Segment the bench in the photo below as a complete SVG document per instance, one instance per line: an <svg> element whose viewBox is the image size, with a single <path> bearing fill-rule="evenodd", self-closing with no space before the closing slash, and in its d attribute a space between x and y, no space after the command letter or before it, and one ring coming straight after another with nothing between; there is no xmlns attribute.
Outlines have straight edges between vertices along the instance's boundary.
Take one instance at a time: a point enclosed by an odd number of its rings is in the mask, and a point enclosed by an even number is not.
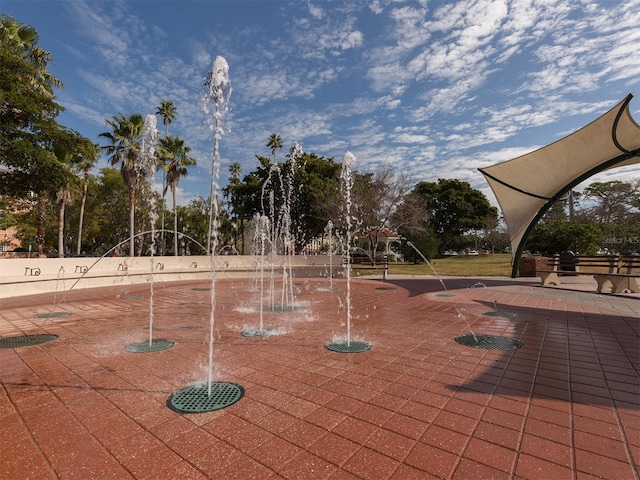
<svg viewBox="0 0 640 480"><path fill-rule="evenodd" d="M617 270L606 275L606 281L609 281L612 285L612 293L623 293L627 291L631 293L640 293L640 288L637 279L640 278L640 254L634 254L632 255L626 255L621 257Z"/></svg>
<svg viewBox="0 0 640 480"><path fill-rule="evenodd" d="M597 283L597 291L601 292L603 288L611 282L610 275L617 273L618 269L619 255L580 255L576 256L562 255L554 255L548 262L548 268L543 270L537 270L537 274L541 277L542 282L542 286L555 285L561 285L560 276L592 275Z"/></svg>

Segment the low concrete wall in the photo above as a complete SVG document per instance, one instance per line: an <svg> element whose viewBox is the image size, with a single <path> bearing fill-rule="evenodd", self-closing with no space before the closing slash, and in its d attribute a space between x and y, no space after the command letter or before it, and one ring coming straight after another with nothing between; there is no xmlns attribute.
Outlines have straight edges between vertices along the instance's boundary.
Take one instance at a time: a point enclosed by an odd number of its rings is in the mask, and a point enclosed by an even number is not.
<svg viewBox="0 0 640 480"><path fill-rule="evenodd" d="M154 282L211 279L211 256L157 256L155 257L112 257L94 258L90 257L64 258L0 259L0 298L4 298L73 289L120 285L130 285L150 282L152 269ZM277 256L266 258L263 267L269 274L272 269L279 274L283 271L284 266L291 264L293 275L299 278L328 276L330 261L333 266L333 277L339 277L345 275L341 256ZM253 256L217 256L216 260L216 277L221 278L237 278L251 276L256 273L260 260Z"/></svg>

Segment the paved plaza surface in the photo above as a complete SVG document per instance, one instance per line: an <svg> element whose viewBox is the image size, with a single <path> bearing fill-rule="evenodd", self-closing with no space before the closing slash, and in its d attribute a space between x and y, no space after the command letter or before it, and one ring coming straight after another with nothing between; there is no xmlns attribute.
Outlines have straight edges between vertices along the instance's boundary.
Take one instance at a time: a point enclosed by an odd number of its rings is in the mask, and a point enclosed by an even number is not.
<svg viewBox="0 0 640 480"><path fill-rule="evenodd" d="M113 287L0 299L0 339L27 334L55 334L57 340L33 346L0 349L0 479L432 479L638 479L640 460L640 296L595 294L595 282L585 277L571 278L560 288L541 288L537 279L483 278L443 278L421 278L355 279L351 282L351 318L347 314L346 281L295 279L295 307L284 311L268 307L269 299L253 279L217 279L215 292L212 380L240 384L245 396L225 409L202 413L180 413L167 406L172 393L208 379L211 290L208 282L180 282L164 284ZM514 349L494 350L459 344L455 337L472 334L510 339ZM176 342L171 349L145 353L129 353L125 346L148 340L151 326L154 338ZM325 348L325 343L343 340L349 331L349 340L369 342L371 349L361 353L338 353ZM263 328L274 334L264 338L244 337L241 331L259 327L261 318ZM281 302L281 282L275 281L274 302Z"/></svg>

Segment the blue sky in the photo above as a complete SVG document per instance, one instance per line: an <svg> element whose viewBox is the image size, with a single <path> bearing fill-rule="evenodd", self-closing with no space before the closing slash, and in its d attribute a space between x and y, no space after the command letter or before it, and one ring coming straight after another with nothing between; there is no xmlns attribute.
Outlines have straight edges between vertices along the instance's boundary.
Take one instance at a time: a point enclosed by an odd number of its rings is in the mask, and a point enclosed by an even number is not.
<svg viewBox="0 0 640 480"><path fill-rule="evenodd" d="M172 100L179 117L169 126L169 134L184 137L199 165L179 185L179 204L209 193L213 141L202 106L204 77L218 54L227 60L232 90L228 111L223 118L224 134L220 142L220 184L225 185L229 164L239 161L244 175L258 166L255 154L271 156L265 144L272 133L280 134L285 148L279 152L279 161L296 141L306 151L340 161L347 150L355 154L358 171L375 171L386 164L410 176L413 182L455 177L468 182L494 199L478 168L507 160L553 142L594 120L631 92L636 95L630 104L633 118L640 120L640 0L592 0L328 1L158 0L154 1L94 0L0 0L0 11L38 29L41 46L53 54L52 73L65 83L57 98L66 109L59 121L99 143L98 134L106 130L105 119L116 113L154 113L161 100ZM615 170L588 181L627 180L640 178L640 167Z"/></svg>

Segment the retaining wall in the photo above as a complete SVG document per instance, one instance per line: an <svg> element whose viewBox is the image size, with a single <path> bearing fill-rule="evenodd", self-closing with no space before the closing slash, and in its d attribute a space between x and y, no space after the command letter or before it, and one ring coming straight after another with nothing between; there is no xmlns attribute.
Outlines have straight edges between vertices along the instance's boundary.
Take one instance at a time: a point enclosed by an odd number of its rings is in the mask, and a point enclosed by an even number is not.
<svg viewBox="0 0 640 480"><path fill-rule="evenodd" d="M50 292L117 285L130 285L150 282L153 269L153 282L210 279L212 275L210 256L156 256L154 257L118 257L36 258L0 259L0 298L4 298ZM279 276L286 266L291 265L293 276L299 278L328 276L331 264L334 277L344 276L344 267L341 256L277 256L267 258L262 266L268 275L273 270ZM254 256L216 256L216 278L237 278L255 275L258 270L260 260Z"/></svg>

